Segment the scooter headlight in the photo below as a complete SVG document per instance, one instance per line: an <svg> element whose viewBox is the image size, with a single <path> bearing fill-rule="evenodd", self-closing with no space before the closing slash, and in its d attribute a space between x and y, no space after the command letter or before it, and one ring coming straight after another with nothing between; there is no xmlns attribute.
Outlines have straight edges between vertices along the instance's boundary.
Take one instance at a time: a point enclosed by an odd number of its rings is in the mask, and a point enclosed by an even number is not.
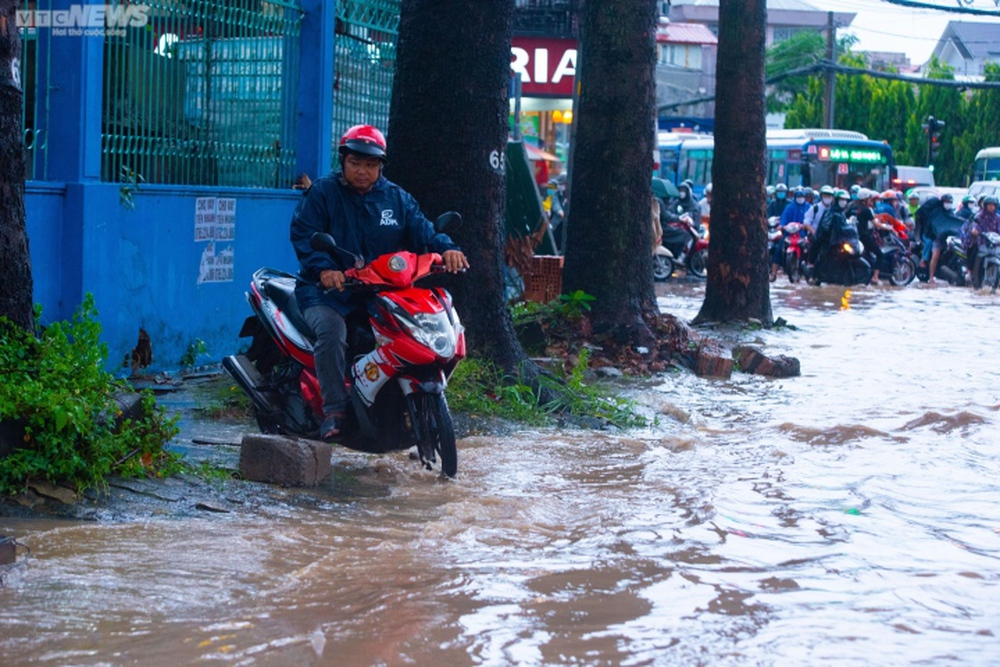
<svg viewBox="0 0 1000 667"><path fill-rule="evenodd" d="M441 358L450 358L454 356L457 344L457 326L453 326L446 312L438 313L418 313L401 317L397 314L397 319L414 339L431 350Z"/></svg>
<svg viewBox="0 0 1000 667"><path fill-rule="evenodd" d="M855 250L852 244L848 242L843 242L842 247L843 251L848 254L854 254Z"/></svg>

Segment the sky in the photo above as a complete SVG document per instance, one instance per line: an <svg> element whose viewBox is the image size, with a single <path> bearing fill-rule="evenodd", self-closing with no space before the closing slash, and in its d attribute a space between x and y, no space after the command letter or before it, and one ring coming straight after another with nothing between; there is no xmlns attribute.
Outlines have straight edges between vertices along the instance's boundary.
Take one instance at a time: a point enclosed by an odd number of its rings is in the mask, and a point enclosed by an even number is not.
<svg viewBox="0 0 1000 667"><path fill-rule="evenodd" d="M949 21L957 20L975 22L1000 22L1000 18L985 17L941 11L913 9L878 0L835 0L831 2L812 2L810 3L825 10L857 13L851 27L837 31L843 34L854 34L859 40L853 50L905 52L915 66L927 61ZM1000 12L992 0L975 0L972 7ZM926 3L949 7L957 6L958 0L921 0Z"/></svg>

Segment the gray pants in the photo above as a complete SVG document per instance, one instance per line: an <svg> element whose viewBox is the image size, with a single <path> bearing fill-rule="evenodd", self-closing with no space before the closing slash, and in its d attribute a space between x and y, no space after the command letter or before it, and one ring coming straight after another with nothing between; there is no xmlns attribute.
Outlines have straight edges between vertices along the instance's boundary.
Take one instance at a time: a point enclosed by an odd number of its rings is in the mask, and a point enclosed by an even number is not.
<svg viewBox="0 0 1000 667"><path fill-rule="evenodd" d="M325 416L334 413L344 413L348 405L348 396L344 381L346 368L347 328L345 318L335 309L322 305L308 307L302 313L305 320L317 337L314 352L315 366L323 400L323 411Z"/></svg>

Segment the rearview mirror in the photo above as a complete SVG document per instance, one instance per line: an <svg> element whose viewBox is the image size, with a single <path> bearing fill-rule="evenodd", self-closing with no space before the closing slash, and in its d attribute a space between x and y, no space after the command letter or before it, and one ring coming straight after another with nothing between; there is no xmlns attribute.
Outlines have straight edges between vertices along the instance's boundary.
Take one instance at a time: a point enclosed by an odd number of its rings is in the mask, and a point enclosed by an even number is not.
<svg viewBox="0 0 1000 667"><path fill-rule="evenodd" d="M449 211L442 214L435 220L434 225L435 231L440 233L446 231L453 232L461 229L464 222L462 216L457 212L453 211Z"/></svg>
<svg viewBox="0 0 1000 667"><path fill-rule="evenodd" d="M348 259L355 268L363 268L365 263L363 258L337 246L335 240L329 233L321 232L315 232L310 239L310 247L314 250L327 253L331 255L339 255Z"/></svg>

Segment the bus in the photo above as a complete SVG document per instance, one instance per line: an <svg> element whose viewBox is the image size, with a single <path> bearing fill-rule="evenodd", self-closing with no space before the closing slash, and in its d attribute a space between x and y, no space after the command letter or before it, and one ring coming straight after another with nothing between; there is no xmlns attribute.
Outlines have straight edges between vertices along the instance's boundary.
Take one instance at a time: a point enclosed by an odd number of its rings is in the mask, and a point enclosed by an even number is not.
<svg viewBox="0 0 1000 667"><path fill-rule="evenodd" d="M993 181L1000 180L1000 147L990 147L980 150L976 155L973 167L973 172L971 181Z"/></svg>
<svg viewBox="0 0 1000 667"><path fill-rule="evenodd" d="M871 140L863 133L841 130L817 129L796 129L792 130L768 130L766 134L766 183L770 185L785 184L790 188L802 185L817 189L826 184L846 189L855 183L879 192L890 188L894 164L892 150L888 143ZM677 184L688 178L693 182L695 194L700 197L706 184L711 181L711 173L715 150L713 136L693 133L659 132L658 137L660 156L660 177ZM738 160L740 156L726 156Z"/></svg>

